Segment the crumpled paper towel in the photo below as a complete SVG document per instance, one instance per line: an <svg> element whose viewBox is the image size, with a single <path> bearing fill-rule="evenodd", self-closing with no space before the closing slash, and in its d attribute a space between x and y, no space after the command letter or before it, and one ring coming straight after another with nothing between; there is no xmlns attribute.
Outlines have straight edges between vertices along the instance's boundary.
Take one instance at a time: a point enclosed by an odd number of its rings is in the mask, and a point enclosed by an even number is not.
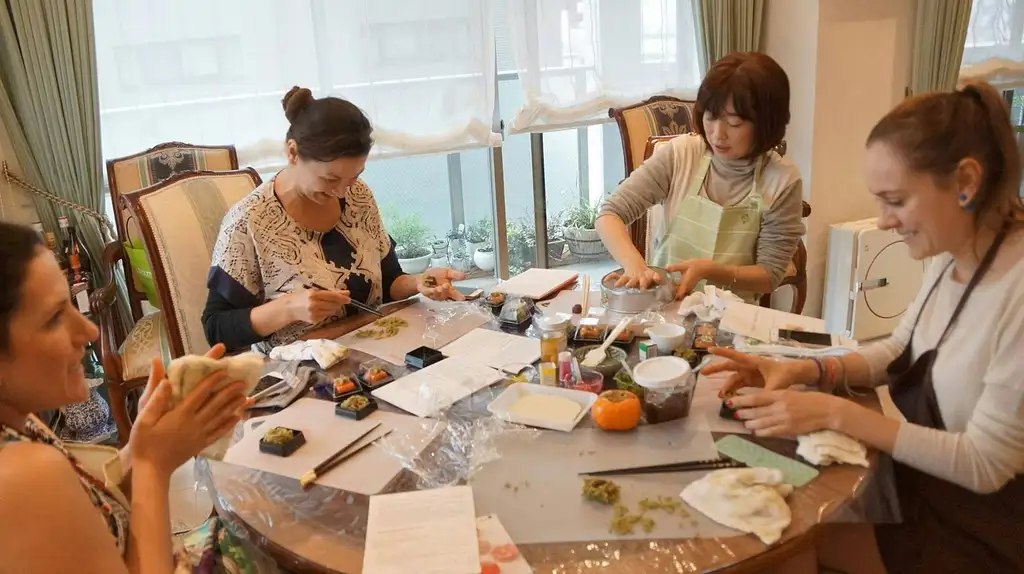
<svg viewBox="0 0 1024 574"><path fill-rule="evenodd" d="M837 462L866 467L870 467L866 455L866 448L863 444L847 435L831 430L822 430L813 433L797 436L798 444L797 455L817 466L827 466Z"/></svg>
<svg viewBox="0 0 1024 574"><path fill-rule="evenodd" d="M785 499L793 490L793 486L783 481L782 470L758 467L716 470L689 484L682 490L681 497L686 503L709 518L725 526L756 535L765 544L770 545L778 541L791 521L791 511Z"/></svg>
<svg viewBox="0 0 1024 574"><path fill-rule="evenodd" d="M708 285L703 292L694 292L681 300L677 314L684 316L694 315L698 320L706 322L721 319L723 310L731 302L744 302L740 297L727 290Z"/></svg>
<svg viewBox="0 0 1024 574"><path fill-rule="evenodd" d="M317 340L298 341L272 349L269 356L270 360L287 361L294 361L315 360L320 367L325 370L347 357L348 349L334 340L324 339L316 339Z"/></svg>

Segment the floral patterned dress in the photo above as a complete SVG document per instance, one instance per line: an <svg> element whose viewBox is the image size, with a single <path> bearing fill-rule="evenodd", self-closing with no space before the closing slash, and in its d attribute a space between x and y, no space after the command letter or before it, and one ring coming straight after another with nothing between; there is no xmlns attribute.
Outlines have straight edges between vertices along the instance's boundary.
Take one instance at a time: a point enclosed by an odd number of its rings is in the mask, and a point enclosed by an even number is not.
<svg viewBox="0 0 1024 574"><path fill-rule="evenodd" d="M217 518L213 518L176 541L174 560L176 574L256 574L257 570L249 555L249 547L227 529L222 521ZM102 515L121 555L125 554L129 529L129 508L122 495L107 488L102 481L95 477L44 424L34 417L29 417L24 428L19 430L0 424L0 449L7 443L30 442L45 444L57 449L66 457L78 476L79 481L93 505Z"/></svg>

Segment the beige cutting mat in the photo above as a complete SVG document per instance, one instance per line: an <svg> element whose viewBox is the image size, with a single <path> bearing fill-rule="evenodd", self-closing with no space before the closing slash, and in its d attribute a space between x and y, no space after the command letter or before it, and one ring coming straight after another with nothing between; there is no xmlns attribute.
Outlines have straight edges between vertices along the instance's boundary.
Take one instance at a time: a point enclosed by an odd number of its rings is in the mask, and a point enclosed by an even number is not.
<svg viewBox="0 0 1024 574"><path fill-rule="evenodd" d="M382 423L371 436L377 436L391 428L389 439L406 436L416 444L428 444L430 440L424 440L429 434L418 417L379 411L358 422L334 414L335 402L303 397L291 406L275 414L246 422L244 437L228 449L224 462L297 479L333 454L377 423ZM382 491L403 468L398 462L374 444L319 478L317 484L366 495L373 495ZM303 431L307 442L289 457L281 457L260 452L258 444L265 431L275 425ZM252 428L256 421L263 421L256 429ZM441 425L436 424L436 430L440 431Z"/></svg>
<svg viewBox="0 0 1024 574"><path fill-rule="evenodd" d="M476 328L488 322L489 318L485 310L472 303L430 303L419 301L388 316L404 318L409 325L402 328L397 335L384 339L362 338L355 337L359 330L349 333L336 340L343 345L374 356L396 365L402 365L408 352L421 346L439 349ZM453 317L442 324L434 318ZM472 311L459 307L473 305ZM372 324L364 327L360 330L374 328ZM455 308L454 312L445 311L450 308Z"/></svg>

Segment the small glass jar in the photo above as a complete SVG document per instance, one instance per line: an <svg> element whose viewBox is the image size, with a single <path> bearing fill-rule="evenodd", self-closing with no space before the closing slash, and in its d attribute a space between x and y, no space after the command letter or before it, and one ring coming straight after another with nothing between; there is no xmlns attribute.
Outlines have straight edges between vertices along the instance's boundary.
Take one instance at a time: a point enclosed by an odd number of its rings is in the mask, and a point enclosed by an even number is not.
<svg viewBox="0 0 1024 574"><path fill-rule="evenodd" d="M633 370L634 381L644 389L643 407L645 419L648 424L656 424L688 417L694 393L695 378L688 362L681 358L673 356L663 356L646 360L637 365Z"/></svg>
<svg viewBox="0 0 1024 574"><path fill-rule="evenodd" d="M541 348L541 362L547 362L558 363L558 359L559 353L567 350L567 328L568 320L561 317L553 317L543 316L534 318L534 324L540 332Z"/></svg>
<svg viewBox="0 0 1024 574"><path fill-rule="evenodd" d="M564 331L559 330L557 331L543 331L541 334L541 352L540 354L541 362L546 362L557 363L559 354L560 353L567 350L567 338Z"/></svg>

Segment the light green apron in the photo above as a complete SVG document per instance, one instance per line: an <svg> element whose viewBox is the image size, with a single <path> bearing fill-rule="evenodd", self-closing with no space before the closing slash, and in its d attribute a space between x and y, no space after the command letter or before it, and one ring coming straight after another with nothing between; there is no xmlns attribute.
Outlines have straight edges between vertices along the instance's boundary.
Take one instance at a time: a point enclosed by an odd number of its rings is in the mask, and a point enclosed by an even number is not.
<svg viewBox="0 0 1024 574"><path fill-rule="evenodd" d="M754 264L763 202L758 186L763 166L763 160L758 160L755 167L752 189L746 198L734 206L724 207L707 198L703 186L710 164L710 154L704 154L698 168L689 181L686 196L677 208L656 248L651 264L660 267L693 259L710 259L726 265L745 266ZM746 301L755 303L760 294L748 292L734 292ZM705 281L700 281L696 290L703 290ZM731 285L726 284L719 287L731 290Z"/></svg>

